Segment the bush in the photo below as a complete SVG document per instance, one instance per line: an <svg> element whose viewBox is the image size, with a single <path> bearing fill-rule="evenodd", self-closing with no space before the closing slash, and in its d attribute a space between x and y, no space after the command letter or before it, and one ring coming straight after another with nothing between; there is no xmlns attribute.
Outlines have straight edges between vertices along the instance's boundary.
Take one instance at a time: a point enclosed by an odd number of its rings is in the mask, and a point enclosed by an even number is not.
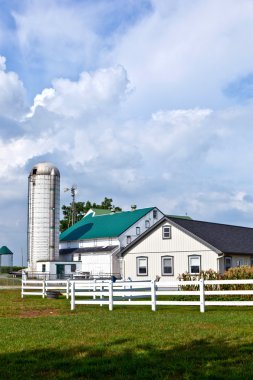
<svg viewBox="0 0 253 380"><path fill-rule="evenodd" d="M253 267L247 266L241 266L239 267L233 267L224 273L224 279L253 279Z"/></svg>
<svg viewBox="0 0 253 380"><path fill-rule="evenodd" d="M210 269L206 271L201 271L201 273L197 275L192 275L187 272L183 273L184 274L179 275L178 279L182 281L197 281L202 278L205 280L220 280L225 279L223 280L242 279L253 279L253 267L247 266L242 266L238 267L233 267L226 271L223 275ZM205 286L205 290L253 290L253 284L230 284L228 285L211 285ZM182 290L198 290L198 285L187 285L185 286L181 286Z"/></svg>

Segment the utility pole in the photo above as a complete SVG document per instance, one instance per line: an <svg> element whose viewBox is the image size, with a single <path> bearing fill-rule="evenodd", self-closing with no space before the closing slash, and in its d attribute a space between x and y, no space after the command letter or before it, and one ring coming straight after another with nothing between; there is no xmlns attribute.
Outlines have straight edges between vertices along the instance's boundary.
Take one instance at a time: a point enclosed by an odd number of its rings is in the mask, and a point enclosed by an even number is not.
<svg viewBox="0 0 253 380"><path fill-rule="evenodd" d="M72 185L72 187L70 188L66 188L65 187L64 192L70 191L72 199L71 208L71 227L76 221L76 212L75 199L77 187L76 185Z"/></svg>

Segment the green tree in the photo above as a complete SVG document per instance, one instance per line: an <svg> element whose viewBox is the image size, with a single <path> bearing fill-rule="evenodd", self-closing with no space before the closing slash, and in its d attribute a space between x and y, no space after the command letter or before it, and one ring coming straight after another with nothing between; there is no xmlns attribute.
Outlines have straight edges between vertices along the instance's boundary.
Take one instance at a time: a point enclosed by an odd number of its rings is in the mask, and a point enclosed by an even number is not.
<svg viewBox="0 0 253 380"><path fill-rule="evenodd" d="M110 198L105 197L101 204L91 203L89 200L85 202L75 202L73 206L71 202L71 204L67 206L68 205L63 205L62 208L63 218L60 222L60 231L62 232L64 231L71 226L72 222L72 215L73 211L75 214L75 218L76 222L82 219L85 214L92 208L101 209L113 210L118 211L122 211L121 207L116 206L116 207L112 204L113 200Z"/></svg>

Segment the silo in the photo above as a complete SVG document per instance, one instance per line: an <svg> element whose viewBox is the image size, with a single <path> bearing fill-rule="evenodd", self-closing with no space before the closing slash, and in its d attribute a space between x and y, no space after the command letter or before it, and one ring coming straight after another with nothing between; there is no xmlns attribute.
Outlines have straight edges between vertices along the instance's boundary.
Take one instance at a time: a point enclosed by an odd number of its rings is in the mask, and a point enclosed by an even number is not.
<svg viewBox="0 0 253 380"><path fill-rule="evenodd" d="M33 167L28 178L28 266L30 271L36 271L36 261L56 261L59 257L59 230L60 208L60 172L53 164L46 162L44 163L39 163Z"/></svg>
<svg viewBox="0 0 253 380"><path fill-rule="evenodd" d="M3 266L12 267L13 265L13 252L6 246L2 246L0 249L0 267L5 267Z"/></svg>

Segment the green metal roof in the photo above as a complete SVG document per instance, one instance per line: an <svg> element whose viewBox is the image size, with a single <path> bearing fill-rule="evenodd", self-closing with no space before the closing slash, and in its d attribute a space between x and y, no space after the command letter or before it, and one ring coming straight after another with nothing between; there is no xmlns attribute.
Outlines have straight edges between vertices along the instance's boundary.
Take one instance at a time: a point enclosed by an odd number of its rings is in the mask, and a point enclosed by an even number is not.
<svg viewBox="0 0 253 380"><path fill-rule="evenodd" d="M95 214L96 215L103 215L112 213L112 211L107 209L91 208L91 209Z"/></svg>
<svg viewBox="0 0 253 380"><path fill-rule="evenodd" d="M120 235L137 221L144 216L149 212L155 208L153 207L150 208L138 209L134 211L119 212L102 215L98 215L88 214L81 220L60 234L60 241L66 241L81 240L97 238L110 237L116 237Z"/></svg>
<svg viewBox="0 0 253 380"><path fill-rule="evenodd" d="M0 249L0 255L9 255L14 253L12 252L11 252L9 248L6 246L2 246Z"/></svg>

